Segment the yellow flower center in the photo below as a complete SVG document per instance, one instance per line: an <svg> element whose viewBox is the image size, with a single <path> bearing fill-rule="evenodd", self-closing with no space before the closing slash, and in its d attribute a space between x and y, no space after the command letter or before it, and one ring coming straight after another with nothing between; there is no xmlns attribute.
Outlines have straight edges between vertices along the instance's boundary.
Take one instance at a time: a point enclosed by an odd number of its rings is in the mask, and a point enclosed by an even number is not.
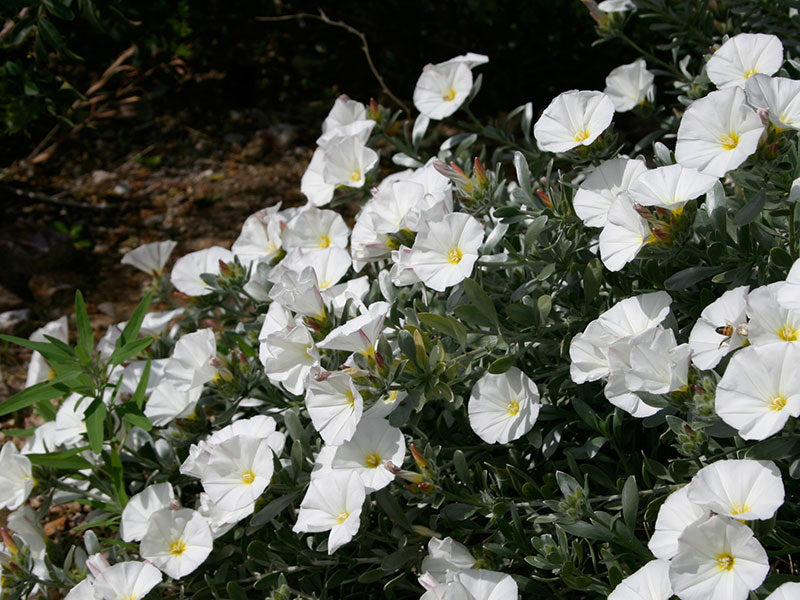
<svg viewBox="0 0 800 600"><path fill-rule="evenodd" d="M312 348L312 345L308 345L305 349L305 357L310 360L313 360L313 358L310 354L309 352Z"/></svg>
<svg viewBox="0 0 800 600"><path fill-rule="evenodd" d="M249 485L252 484L255 478L255 473L251 470L247 470L242 473L241 479L242 483Z"/></svg>
<svg viewBox="0 0 800 600"><path fill-rule="evenodd" d="M463 256L463 252L458 248L454 248L448 251L447 260L450 264L456 265L462 260Z"/></svg>
<svg viewBox="0 0 800 600"><path fill-rule="evenodd" d="M730 514L733 515L737 515L749 512L751 510L748 504L741 504L736 503L732 504Z"/></svg>
<svg viewBox="0 0 800 600"><path fill-rule="evenodd" d="M387 398L383 401L388 404L394 403L397 399L397 395L398 397L399 390L393 390L389 392Z"/></svg>
<svg viewBox="0 0 800 600"><path fill-rule="evenodd" d="M454 88L450 88L444 93L442 97L444 101L449 102L453 100L456 96L456 92Z"/></svg>
<svg viewBox="0 0 800 600"><path fill-rule="evenodd" d="M730 132L726 135L721 136L720 141L722 148L726 150L733 150L738 146L739 142L739 135L735 132Z"/></svg>
<svg viewBox="0 0 800 600"><path fill-rule="evenodd" d="M777 331L778 335L781 340L792 342L797 341L798 337L798 331L789 325L787 324Z"/></svg>
<svg viewBox="0 0 800 600"><path fill-rule="evenodd" d="M781 411L785 408L787 401L784 395L778 395L770 400L769 405L770 410L777 412Z"/></svg>
<svg viewBox="0 0 800 600"><path fill-rule="evenodd" d="M186 546L183 540L179 539L174 541L169 544L169 551L172 555L176 556L180 556L186 551Z"/></svg>
<svg viewBox="0 0 800 600"><path fill-rule="evenodd" d="M362 175L360 170L354 170L349 173L349 177L352 182L357 182L361 179Z"/></svg>
<svg viewBox="0 0 800 600"><path fill-rule="evenodd" d="M750 77L759 72L755 69L750 69L746 71L744 75L744 79L749 79Z"/></svg>
<svg viewBox="0 0 800 600"><path fill-rule="evenodd" d="M328 235L323 234L319 237L317 246L322 249L327 249L330 245L330 239Z"/></svg>
<svg viewBox="0 0 800 600"><path fill-rule="evenodd" d="M350 513L346 511L342 511L338 516L336 520L336 524L341 524L345 522L346 520L350 515Z"/></svg>
<svg viewBox="0 0 800 600"><path fill-rule="evenodd" d="M129 595L122 597L122 600L137 600L138 597L135 595Z"/></svg>
<svg viewBox="0 0 800 600"><path fill-rule="evenodd" d="M365 462L365 466L372 469L376 468L381 464L382 460L380 455L376 452L372 453L366 455Z"/></svg>
<svg viewBox="0 0 800 600"><path fill-rule="evenodd" d="M512 417L517 415L520 410L520 405L518 401L514 399L507 404L506 408L508 416Z"/></svg>
<svg viewBox="0 0 800 600"><path fill-rule="evenodd" d="M319 288L320 290L324 290L331 286L332 282L331 280L324 280L319 284Z"/></svg>
<svg viewBox="0 0 800 600"><path fill-rule="evenodd" d="M590 133L588 129L585 129L578 131L575 135L573 139L576 142L581 142L589 138L590 137Z"/></svg>
<svg viewBox="0 0 800 600"><path fill-rule="evenodd" d="M48 374L47 379L49 381L55 378L56 376L56 372L52 369L50 369Z"/></svg>
<svg viewBox="0 0 800 600"><path fill-rule="evenodd" d="M717 568L720 570L724 570L729 571L733 569L735 563L735 559L730 553L726 552L720 554L716 557L717 563Z"/></svg>
<svg viewBox="0 0 800 600"><path fill-rule="evenodd" d="M346 402L348 406L353 407L354 405L354 399L355 401L354 395L352 391L348 389L347 391L346 389L345 396Z"/></svg>

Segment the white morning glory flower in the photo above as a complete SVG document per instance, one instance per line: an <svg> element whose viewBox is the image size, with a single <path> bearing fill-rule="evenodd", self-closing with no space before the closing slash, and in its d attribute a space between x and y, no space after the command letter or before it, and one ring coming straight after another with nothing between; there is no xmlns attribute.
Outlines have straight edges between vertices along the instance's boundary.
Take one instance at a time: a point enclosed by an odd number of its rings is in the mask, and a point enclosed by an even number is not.
<svg viewBox="0 0 800 600"><path fill-rule="evenodd" d="M533 133L541 150L549 152L564 152L578 146L589 146L610 124L614 114L614 104L608 96L601 92L572 90L561 94L552 100L534 126Z"/></svg>
<svg viewBox="0 0 800 600"><path fill-rule="evenodd" d="M173 579L178 579L192 572L203 563L211 552L213 545L213 539L209 525L205 518L196 511L189 509L178 509L164 508L151 514L151 522L141 541L139 549L142 558L149 561Z"/></svg>
<svg viewBox="0 0 800 600"><path fill-rule="evenodd" d="M487 373L479 379L473 388L468 407L469 422L472 429L486 443L507 443L521 437L533 427L539 412L539 394L535 383L518 368L513 367L504 373L500 374Z"/></svg>
<svg viewBox="0 0 800 600"><path fill-rule="evenodd" d="M710 80L720 89L736 86L743 87L751 76L757 73L771 75L778 71L783 62L783 47L779 38L773 35L757 33L741 33L734 36L724 43L711 57L706 66L706 71Z"/></svg>

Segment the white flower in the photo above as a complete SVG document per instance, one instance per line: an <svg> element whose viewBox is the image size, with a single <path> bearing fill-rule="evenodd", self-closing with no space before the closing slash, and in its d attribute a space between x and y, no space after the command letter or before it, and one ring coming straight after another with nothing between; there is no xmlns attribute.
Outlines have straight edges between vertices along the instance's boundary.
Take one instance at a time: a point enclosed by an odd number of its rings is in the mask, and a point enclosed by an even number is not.
<svg viewBox="0 0 800 600"><path fill-rule="evenodd" d="M689 486L684 486L670 494L660 508L656 520L654 531L648 543L648 547L656 558L669 560L678 553L678 541L680 536L687 527L700 520L704 520L711 516L708 510L690 501L688 497Z"/></svg>
<svg viewBox="0 0 800 600"><path fill-rule="evenodd" d="M302 324L298 324L288 332L283 331L270 334L260 344L260 358L266 373L272 383L282 383L285 389L293 394L303 394L308 375L313 367L318 365L320 356L309 331Z"/></svg>
<svg viewBox="0 0 800 600"><path fill-rule="evenodd" d="M717 461L701 469L693 478L688 487L688 498L691 502L710 510L717 514L733 517L739 520L770 519L784 502L784 488L780 470L773 462L744 459L730 459Z"/></svg>
<svg viewBox="0 0 800 600"><path fill-rule="evenodd" d="M301 179L301 192L313 206L320 207L329 203L332 199L336 188L335 184L325 182L324 175L326 163L325 152L323 148L317 148L314 153Z"/></svg>
<svg viewBox="0 0 800 600"><path fill-rule="evenodd" d="M539 394L535 383L519 369L513 367L503 374L487 373L479 379L473 388L468 407L469 422L474 432L486 443L507 443L521 437L533 427L539 412Z"/></svg>
<svg viewBox="0 0 800 600"><path fill-rule="evenodd" d="M217 369L212 365L212 361L216 356L216 340L212 329L206 328L182 336L175 345L172 355L165 367L165 374L176 389L187 392L196 388L200 388L217 376Z"/></svg>
<svg viewBox="0 0 800 600"><path fill-rule="evenodd" d="M363 400L351 377L346 373L330 373L326 377L319 379L311 377L306 387L306 396L305 401L307 410L314 426L326 444L338 445L349 440L355 431L363 411Z"/></svg>
<svg viewBox="0 0 800 600"><path fill-rule="evenodd" d="M357 188L364 186L366 174L378 163L378 154L373 150L363 145L360 140L354 137L339 138L337 137L325 146L325 159L323 169L323 179L325 183Z"/></svg>
<svg viewBox="0 0 800 600"><path fill-rule="evenodd" d="M213 545L213 539L208 522L196 511L189 509L173 510L169 508L163 508L151 514L151 522L140 544L140 554L142 558L151 562L162 571L174 579L178 579L194 571L210 555Z"/></svg>
<svg viewBox="0 0 800 600"><path fill-rule="evenodd" d="M428 544L428 555L423 559L420 571L444 582L447 571L458 571L472 568L477 562L466 546L448 537L441 539L432 536Z"/></svg>
<svg viewBox="0 0 800 600"><path fill-rule="evenodd" d="M800 129L800 81L781 77L770 77L757 73L746 82L745 90L749 104L758 109L769 111L769 118L772 124L779 130L791 129L796 130Z"/></svg>
<svg viewBox="0 0 800 600"><path fill-rule="evenodd" d="M183 418L192 414L203 390L202 386L194 387L186 391L182 391L176 388L172 381L165 379L158 383L147 398L144 408L144 413L154 426L162 427L167 425L177 418Z"/></svg>
<svg viewBox="0 0 800 600"><path fill-rule="evenodd" d="M34 351L31 356L30 362L28 368L25 388L48 380L55 376L49 365L42 355L38 352ZM58 319L48 323L31 334L29 340L37 342L47 342L45 336L49 336L66 343L68 340L68 321L66 316L63 316Z"/></svg>
<svg viewBox="0 0 800 600"><path fill-rule="evenodd" d="M48 571L41 562L45 558L47 539L45 535L44 530L33 510L28 505L24 505L7 515L7 525L9 530L20 537L25 545L29 550L31 555L43 568L44 574Z"/></svg>
<svg viewBox="0 0 800 600"><path fill-rule="evenodd" d="M366 107L361 103L351 99L346 95L342 93L335 101L333 106L323 122L322 127L323 133L352 123L366 118Z"/></svg>
<svg viewBox="0 0 800 600"><path fill-rule="evenodd" d="M347 248L349 229L341 215L333 211L311 207L299 214L289 221L283 234L283 244L288 249L296 248L313 249L325 249L330 247Z"/></svg>
<svg viewBox="0 0 800 600"><path fill-rule="evenodd" d="M322 135L316 140L319 147L324 150L346 139L354 140L359 146L366 146L372 131L376 124L375 120L369 119L362 119L330 130Z"/></svg>
<svg viewBox="0 0 800 600"><path fill-rule="evenodd" d="M23 504L32 491L34 482L32 474L32 463L26 456L20 454L13 442L5 442L0 450L0 508L15 510Z"/></svg>
<svg viewBox="0 0 800 600"><path fill-rule="evenodd" d="M327 313L325 303L320 291L316 273L313 267L307 267L300 273L290 269L283 268L279 266L271 272L271 277L277 277L269 294L270 300L283 306L287 310L316 319L324 319Z"/></svg>
<svg viewBox="0 0 800 600"><path fill-rule="evenodd" d="M273 473L273 454L267 439L243 435L239 435L218 443L211 449L206 468L201 477L201 482L210 499L223 510L234 511L240 510L250 505L263 493L270 481Z"/></svg>
<svg viewBox="0 0 800 600"><path fill-rule="evenodd" d="M710 80L719 88L725 88L733 86L743 87L749 78L756 73L771 75L778 71L783 62L783 47L780 39L773 35L757 33L741 33L734 36L724 43L711 57L706 66L706 71Z"/></svg>
<svg viewBox="0 0 800 600"><path fill-rule="evenodd" d="M173 285L178 291L190 296L201 296L212 292L206 282L201 279L200 274L217 275L221 274L219 262L229 263L234 261L234 254L225 248L215 246L187 254L178 259L172 269L170 278Z"/></svg>
<svg viewBox="0 0 800 600"><path fill-rule="evenodd" d="M647 70L646 63L642 57L633 62L613 69L605 79L606 87L603 92L613 101L616 112L624 112L632 110L636 106L652 100L655 92L653 73Z"/></svg>
<svg viewBox="0 0 800 600"><path fill-rule="evenodd" d="M675 155L676 161L687 167L695 168L702 173L719 177L743 163L756 149L764 127L758 114L745 103L745 94L741 88L736 87L712 92L702 98L694 101L685 111L678 129Z"/></svg>
<svg viewBox="0 0 800 600"><path fill-rule="evenodd" d="M776 294L776 298L781 307L787 310L800 311L800 260L795 261L790 270L784 285L780 287Z"/></svg>
<svg viewBox="0 0 800 600"><path fill-rule="evenodd" d="M391 305L385 302L374 302L360 315L335 328L318 344L318 348L358 352L367 356L374 355L374 347L380 334L383 330L383 324L390 311Z"/></svg>
<svg viewBox="0 0 800 600"><path fill-rule="evenodd" d="M800 596L800 582L788 582L783 584L773 591L765 600L794 600Z"/></svg>
<svg viewBox="0 0 800 600"><path fill-rule="evenodd" d="M747 298L747 313L750 318L748 329L748 339L753 346L757 346L777 342L800 342L800 311L788 310L780 305L778 298L783 288L787 287L787 282L778 282L757 288L751 291Z"/></svg>
<svg viewBox="0 0 800 600"><path fill-rule="evenodd" d="M449 61L444 63L426 65L416 83L413 95L413 102L418 111L431 119L438 120L443 119L453 114L464 102L470 93L473 82L473 76L469 65L460 61Z"/></svg>
<svg viewBox="0 0 800 600"><path fill-rule="evenodd" d="M175 500L174 492L170 483L166 482L148 486L143 490L130 498L123 511L121 517L120 534L123 540L129 542L141 540L147 531L152 513L170 506Z"/></svg>
<svg viewBox="0 0 800 600"><path fill-rule="evenodd" d="M609 209L607 217L608 221L604 227L599 237L599 246L602 262L611 271L618 271L635 258L639 251L653 238L646 221L637 213L628 197L620 196L614 202Z"/></svg>
<svg viewBox="0 0 800 600"><path fill-rule="evenodd" d="M709 192L718 181L718 177L703 174L694 169L677 164L660 167L645 171L630 185L629 196L633 202L645 206L656 206L665 208L671 211L679 210L689 201Z"/></svg>
<svg viewBox="0 0 800 600"><path fill-rule="evenodd" d="M333 471L342 470L358 472L368 492L376 491L386 486L394 479L394 475L384 466L384 461L389 461L397 467L401 467L405 454L405 446L402 431L389 425L384 419L372 418L360 421L354 434L350 440L337 447L331 463Z"/></svg>
<svg viewBox="0 0 800 600"><path fill-rule="evenodd" d="M573 199L573 206L576 213L588 227L604 227L607 222L607 217L609 210L616 199L627 194L631 185L647 170L644 161L620 157L603 162L590 172L581 184Z"/></svg>
<svg viewBox="0 0 800 600"><path fill-rule="evenodd" d="M167 241L151 243L142 245L130 251L124 255L120 262L134 267L153 276L160 275L172 252L177 245L176 241Z"/></svg>
<svg viewBox="0 0 800 600"><path fill-rule="evenodd" d="M91 580L87 577L72 588L64 598L64 600L98 600L99 596L95 594L94 586ZM154 567L152 567L158 575L160 581L161 573Z"/></svg>
<svg viewBox="0 0 800 600"><path fill-rule="evenodd" d="M328 541L328 554L331 554L344 544L350 541L359 529L361 512L366 495L364 486L357 472L334 472L326 474L323 478L313 479L301 504L293 532L318 532L330 530Z"/></svg>
<svg viewBox="0 0 800 600"><path fill-rule="evenodd" d="M599 10L609 13L618 12L623 12L636 9L636 3L632 0L604 0L597 5Z"/></svg>
<svg viewBox="0 0 800 600"><path fill-rule="evenodd" d="M161 582L162 576L158 569L149 563L137 561L125 561L108 567L101 571L96 577L93 584L95 598L105 600L124 600L139 599L145 596L157 585Z"/></svg>
<svg viewBox="0 0 800 600"><path fill-rule="evenodd" d="M677 344L673 330L657 327L652 330L652 334L643 333L631 339L630 358L631 369L625 375L626 384L631 391L642 391L654 394L664 394L687 386L690 348L688 344Z"/></svg>
<svg viewBox="0 0 800 600"><path fill-rule="evenodd" d="M764 580L769 570L768 558L766 552L754 536L751 528L727 517L715 516L707 521L687 527L679 539L678 553L670 563L669 574L674 593L682 600L745 600L750 590L758 588Z"/></svg>
<svg viewBox="0 0 800 600"><path fill-rule="evenodd" d="M780 342L761 346L748 346L735 353L717 387L715 402L715 411L727 424L737 429L741 438L762 440L780 431L790 416L800 416L800 380L797 376L797 366L800 362L800 345Z"/></svg>
<svg viewBox="0 0 800 600"><path fill-rule="evenodd" d="M151 336L156 337L160 336L173 320L186 312L182 307L168 311L147 313L143 319L139 331L139 336ZM97 345L97 351L103 358L108 359L114 351L116 342L121 335L128 321L126 321L110 325L105 334L99 341Z"/></svg>
<svg viewBox="0 0 800 600"><path fill-rule="evenodd" d="M420 578L420 583L428 590L419 600L518 600L518 586L512 577L504 573L482 569L466 569L456 572L449 573L446 581L440 583L435 578Z"/></svg>
<svg viewBox="0 0 800 600"><path fill-rule="evenodd" d="M249 216L244 222L240 235L233 244L231 250L239 259L242 265L246 267L250 265L255 261L270 261L281 249L282 226L286 225L283 216L279 213L280 203L278 205L261 210Z"/></svg>
<svg viewBox="0 0 800 600"><path fill-rule="evenodd" d="M726 292L702 311L700 317L690 332L689 345L692 351L692 363L700 369L712 369L718 364L722 357L744 345L748 331L746 312L747 297L749 286L741 286ZM721 329L722 333L717 331Z"/></svg>
<svg viewBox="0 0 800 600"><path fill-rule="evenodd" d="M470 215L465 213L451 213L444 216L442 221L430 223L428 230L418 234L412 247L409 261L415 273L426 286L437 291L443 291L469 277L478 258L478 250L483 242L484 236L483 225Z"/></svg>
<svg viewBox="0 0 800 600"><path fill-rule="evenodd" d="M668 600L673 594L669 576L669 562L665 560L652 560L618 584L608 597L608 600Z"/></svg>
<svg viewBox="0 0 800 600"><path fill-rule="evenodd" d="M607 355L610 373L604 391L605 398L612 404L624 410L636 418L644 418L656 413L659 409L649 405L641 400L628 383L629 376L632 371L631 358L632 349L637 345L642 344L647 345L653 342L658 329L654 328L630 338L625 338L615 341L608 349Z"/></svg>
<svg viewBox="0 0 800 600"><path fill-rule="evenodd" d="M337 284L350 268L351 260L349 252L343 248L332 247L325 249L314 249L306 250L298 248L289 251L286 256L280 264L281 268L287 268L301 274L304 269L310 267L314 270L318 283L317 287L322 292Z"/></svg>
<svg viewBox="0 0 800 600"><path fill-rule="evenodd" d="M561 94L552 100L534 126L534 135L541 150L551 152L563 152L581 145L588 146L610 125L614 112L614 104L608 96L601 92L572 90Z"/></svg>
<svg viewBox="0 0 800 600"><path fill-rule="evenodd" d="M253 513L255 508L255 500L241 509L234 511L225 510L221 508L211 500L207 493L201 493L199 496L199 504L196 509L208 522L214 539L217 539L232 529L240 521Z"/></svg>

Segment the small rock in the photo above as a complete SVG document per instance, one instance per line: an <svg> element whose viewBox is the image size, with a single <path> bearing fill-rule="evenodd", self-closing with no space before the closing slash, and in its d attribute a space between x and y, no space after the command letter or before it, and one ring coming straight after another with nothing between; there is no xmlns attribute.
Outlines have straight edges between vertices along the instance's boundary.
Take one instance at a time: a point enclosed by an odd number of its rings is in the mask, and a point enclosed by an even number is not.
<svg viewBox="0 0 800 600"><path fill-rule="evenodd" d="M111 302L105 301L107 302L102 302L97 305L98 311L108 316L114 318L116 315L115 305Z"/></svg>
<svg viewBox="0 0 800 600"><path fill-rule="evenodd" d="M125 196L131 193L131 188L129 183L124 181L114 186L113 191L116 194L120 196Z"/></svg>
<svg viewBox="0 0 800 600"><path fill-rule="evenodd" d="M116 178L115 174L107 171L101 170L96 170L91 173L91 180L93 184L97 185L109 180Z"/></svg>
<svg viewBox="0 0 800 600"><path fill-rule="evenodd" d="M57 532L64 531L66 528L66 517L60 517L44 524L44 532L47 537L51 537Z"/></svg>
<svg viewBox="0 0 800 600"><path fill-rule="evenodd" d="M30 320L31 313L29 309L19 309L0 313L0 331L7 333L12 333L21 325Z"/></svg>

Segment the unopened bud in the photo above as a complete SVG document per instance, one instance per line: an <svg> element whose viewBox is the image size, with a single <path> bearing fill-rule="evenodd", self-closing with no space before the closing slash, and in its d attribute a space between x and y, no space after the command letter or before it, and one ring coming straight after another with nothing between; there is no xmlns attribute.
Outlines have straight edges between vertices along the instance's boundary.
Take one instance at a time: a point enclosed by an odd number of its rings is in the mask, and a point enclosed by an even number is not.
<svg viewBox="0 0 800 600"><path fill-rule="evenodd" d="M231 267L226 263L222 260L221 259L217 262L219 263L220 274L225 277L227 277L231 275L232 271Z"/></svg>
<svg viewBox="0 0 800 600"><path fill-rule="evenodd" d="M478 157L475 156L473 166L473 174L474 180L479 188L484 189L488 187L489 181L485 169L482 164Z"/></svg>
<svg viewBox="0 0 800 600"><path fill-rule="evenodd" d="M18 548L13 539L6 528L2 527L4 528L0 528L0 536L6 548L11 554L11 555L15 560L18 552Z"/></svg>
<svg viewBox="0 0 800 600"><path fill-rule="evenodd" d="M409 445L412 456L415 462L420 469L429 469L429 464L420 450L419 450L413 443Z"/></svg>
<svg viewBox="0 0 800 600"><path fill-rule="evenodd" d="M553 203L548 194L541 189L536 189L535 192L539 198L545 206L551 209L553 208Z"/></svg>

